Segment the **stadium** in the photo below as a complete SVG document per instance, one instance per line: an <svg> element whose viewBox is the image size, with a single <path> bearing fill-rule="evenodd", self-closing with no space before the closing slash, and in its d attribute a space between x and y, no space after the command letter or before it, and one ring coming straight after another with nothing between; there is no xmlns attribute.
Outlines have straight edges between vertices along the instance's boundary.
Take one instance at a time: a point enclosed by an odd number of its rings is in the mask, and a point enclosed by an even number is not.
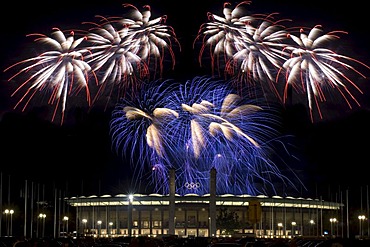
<svg viewBox="0 0 370 247"><path fill-rule="evenodd" d="M224 194L220 195L216 194L216 172L213 168L210 173L210 193L205 195L189 194L181 196L175 193L175 171L170 172L170 193L166 195L156 194L124 194L65 198L66 202L76 209L76 224L77 234L81 236L106 237L133 236L157 236L176 235L180 237L210 237L235 236L252 236L262 238L291 238L297 236L338 236L343 235L342 223L344 206L342 203L306 198L281 197L277 196L270 197L262 195L257 196ZM221 213L226 211L232 213L233 217L238 223L238 228L227 231L218 227Z"/></svg>

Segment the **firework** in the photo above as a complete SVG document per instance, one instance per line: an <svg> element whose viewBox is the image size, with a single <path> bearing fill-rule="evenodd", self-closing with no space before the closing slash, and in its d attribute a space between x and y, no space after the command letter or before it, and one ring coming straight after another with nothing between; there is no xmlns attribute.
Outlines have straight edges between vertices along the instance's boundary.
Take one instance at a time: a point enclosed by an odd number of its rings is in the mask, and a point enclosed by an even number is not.
<svg viewBox="0 0 370 247"><path fill-rule="evenodd" d="M311 119L313 122L313 108L317 108L321 119L322 118L319 103L326 101L325 91L336 89L345 100L351 108L351 100L360 105L351 92L351 88L361 93L361 89L357 86L355 82L350 79L348 72L354 72L364 78L367 78L362 73L353 66L354 63L359 64L370 70L369 66L351 57L339 54L327 47L328 42L339 38L338 34L345 33L342 31L334 31L327 33L323 33L321 26L317 25L307 33L301 28L299 37L292 34L289 35L296 45L286 47L286 50L290 51L290 57L284 63L281 69L285 74L286 87L284 93L284 99L288 98L288 89L291 85L296 91L306 93L307 96Z"/></svg>
<svg viewBox="0 0 370 247"><path fill-rule="evenodd" d="M292 21L287 19L275 19L277 13L267 14L248 14L245 6L251 3L246 1L239 4L233 9L230 3L226 2L223 7L224 17L209 13L209 21L201 26L195 41L202 40L199 56L199 62L202 67L202 60L206 55L210 56L213 75L216 71L224 73L225 78L232 78L235 88L242 92L244 87L251 85L257 86L255 82L259 82L259 88L264 90L265 94L272 92L283 104L287 99L290 86L297 92L304 92L307 96L311 119L313 122L313 110L318 109L319 117L323 118L318 104L328 100L324 92L339 93L351 109L352 101L359 105L353 93L353 89L361 94L362 92L348 73L353 72L361 77L366 78L355 66L355 64L368 69L370 67L362 62L348 56L339 54L329 48L330 41L337 39L344 31L334 31L324 34L319 24L310 30L308 34L302 28L299 36L294 35L294 29L281 24L285 21ZM284 74L285 88L280 86L280 78Z"/></svg>
<svg viewBox="0 0 370 247"><path fill-rule="evenodd" d="M94 25L78 37L72 31L67 37L65 32L55 28L50 37L34 33L35 41L45 46L46 51L42 51L34 57L23 60L4 70L8 71L24 66L11 76L9 82L24 74L27 78L20 84L12 95L24 92L15 107L24 104L23 111L38 92L49 94L48 103L54 105L53 121L59 108L62 113L62 124L69 97L85 89L88 106L92 105L106 93L110 102L112 94L116 92L118 103L113 110L110 128L113 149L134 165L137 180L149 177L157 192L169 193L168 171L174 167L177 175L176 186L178 194L195 193L202 194L209 193L209 171L214 167L217 171L217 193L249 194L253 195L274 189L275 179L294 185L270 158L275 153L274 142L282 143L276 130L279 123L273 107L258 96L265 95L265 85L285 102L289 87L306 94L312 120L315 106L322 118L319 104L326 100L325 90L334 89L343 97L350 107L352 101L359 105L351 89L363 93L347 73L351 72L365 78L364 74L354 67L355 63L369 69L367 65L351 57L339 54L328 48L328 41L336 40L342 32L335 31L324 34L320 26L315 26L307 35L303 28L298 36L283 24L284 19L275 19L276 14L249 14L248 7L251 1L243 1L234 7L227 1L223 6L223 16L208 13L209 22L201 24L193 45L201 43L198 60L201 67L206 57L210 59L212 74L225 74L222 80L206 77L196 77L183 84L168 80L162 81L165 65L170 64L175 69L175 54L173 47L181 48L173 28L167 25L167 15L151 19L151 7L146 5L140 10L132 4L122 4L126 12L123 17L100 17L100 23L84 22ZM253 99L248 92L251 86L255 87L257 82L262 86L252 90L257 93ZM90 80L97 86L96 94L91 93ZM280 93L277 86L281 77L285 79Z"/></svg>
<svg viewBox="0 0 370 247"><path fill-rule="evenodd" d="M253 20L253 17L248 15L242 15L244 11L243 10L246 5L250 4L250 1L243 1L237 5L233 10L232 5L228 2L224 2L223 10L224 18L215 14L208 13L209 22L201 25L194 43L199 40L203 41L201 47L199 54L199 62L202 67L202 59L205 54L207 48L209 48L209 53L206 53L210 56L213 73L215 73L215 70L221 71L225 63L236 53L235 42L242 42L242 38L249 27L249 23Z"/></svg>
<svg viewBox="0 0 370 247"><path fill-rule="evenodd" d="M63 119L66 107L67 99L69 95L78 94L82 88L86 88L87 101L90 105L90 94L88 84L89 74L92 70L88 63L83 60L84 53L88 51L85 49L79 49L79 45L85 40L85 36L74 40L74 32L70 32L70 34L67 38L61 30L54 28L50 37L42 34L32 34L28 36L37 36L35 41L49 46L51 49L41 53L38 56L21 61L5 69L5 71L21 65L25 66L8 80L10 81L22 74L29 74L28 78L16 89L12 96L27 86L26 91L16 105L15 108L24 101L23 111L37 92L45 92L50 93L50 97L48 103L52 105L56 105L52 120L54 120L56 112L59 106L61 107L62 119L61 123L63 123Z"/></svg>
<svg viewBox="0 0 370 247"><path fill-rule="evenodd" d="M149 69L147 65L138 54L140 47L135 39L127 38L128 27L122 27L118 31L116 27L105 18L102 18L104 22L100 25L98 24L89 30L87 36L87 40L89 44L88 49L91 52L85 58L91 66L98 76L99 82L99 90L94 100L94 102L99 99L104 92L108 89L108 99L111 99L112 93L115 90L118 99L125 96L126 92L137 92L141 87L141 82L149 76Z"/></svg>
<svg viewBox="0 0 370 247"><path fill-rule="evenodd" d="M112 119L110 125L110 130L113 146L117 153L131 160L130 161L135 167L137 177L143 178L143 174L147 168L142 164L149 164L153 174L160 174L152 177L157 182L161 179L167 179L168 167L165 165L166 161L165 147L169 146L164 126L173 118L179 117L174 110L166 107L165 99L171 89L170 81L165 81L160 84L156 81L145 85L138 95L131 97L122 98L112 112Z"/></svg>
<svg viewBox="0 0 370 247"><path fill-rule="evenodd" d="M192 81L188 81L185 85L180 85L178 90L169 97L171 108L179 113L179 117L173 120L167 127L167 133L173 134L171 138L175 152L169 160L176 164L176 171L182 175L176 182L179 193L196 193L200 194L208 192L209 171L213 166L217 171L217 193L244 193L255 194L261 191L258 183L268 184L269 179L262 174L273 174L277 177L282 177L274 163L268 158L273 149L268 143L277 133L274 129L273 125L278 123L277 117L264 105L256 105L254 99L242 98L235 93L228 81L211 79L206 77L195 77ZM188 184L198 184L201 186L194 188L189 188Z"/></svg>
<svg viewBox="0 0 370 247"><path fill-rule="evenodd" d="M91 76L95 82L94 86L98 85L97 92L92 101L94 104L103 94L107 92L108 103L111 99L112 91L117 91L117 100L127 94L134 94L141 89L142 83L147 80L162 76L165 62L172 63L172 70L175 65L175 57L172 45L179 45L174 30L166 24L167 16L162 16L151 20L150 6L144 5L141 13L135 6L128 4L122 5L128 10L127 18L101 17L101 23L83 22L93 24L89 31L78 30L85 34L76 40L72 31L69 37L65 37L64 33L58 29L54 30L51 37L40 34L33 34L39 36L34 40L43 45L47 44L51 49L33 58L26 59L11 66L4 71L23 65L25 66L8 80L12 80L17 76L24 73L30 74L29 78L15 91L17 92L24 88L26 92L18 103L25 102L25 108L37 92L41 91L51 93L49 104L57 104L52 118L53 122L59 105L60 105L63 120L68 96L74 93L78 93L82 87L86 88L88 105L91 106L89 83Z"/></svg>
<svg viewBox="0 0 370 247"><path fill-rule="evenodd" d="M274 163L268 158L273 149L268 143L274 138L277 133L272 125L278 123L277 118L262 106L258 106L234 93L228 82L215 80L205 77L197 77L183 84L172 83L170 89L162 84L158 87L153 84L146 89L137 100L121 102L114 111L111 126L112 139L117 152L129 153L128 157L137 157L136 151L139 155L139 161L131 160L138 169L143 169L142 164L149 164L141 173L140 179L148 171L157 192L168 193L169 186L167 176L171 168L175 168L177 176L176 183L177 193L181 194L194 193L203 194L209 192L209 172L212 167L216 168L217 174L218 193L247 193L254 194L262 192L262 188L271 182L263 174L270 176L283 177Z"/></svg>
<svg viewBox="0 0 370 247"><path fill-rule="evenodd" d="M151 9L149 5L145 5L141 13L138 8L130 4L123 4L127 12L127 18L107 17L101 17L102 23L96 24L90 29L88 34L89 50L92 53L86 57L93 69L98 71L100 87L96 99L110 86L108 98L109 100L113 90L117 91L117 98L125 97L126 93L135 93L140 90L143 82L149 79L155 79L156 75L162 76L164 62L168 53L171 58L172 68L174 68L175 62L174 52L172 49L173 42L178 44L174 30L169 26L165 24L167 17L163 16L151 20ZM114 88L115 85L119 88Z"/></svg>
<svg viewBox="0 0 370 247"><path fill-rule="evenodd" d="M231 9L231 4L227 2L224 5L224 18L214 14L208 14L210 22L204 24L200 27L198 35L195 41L202 38L202 44L199 56L199 62L202 66L202 58L207 54L205 51L208 46L213 72L213 75L217 69L219 73L223 71L225 77L231 76L234 80L234 85L239 91L243 91L243 87L259 82L263 88L266 83L270 89L280 99L280 95L275 85L276 73L286 59L287 53L283 51L288 34L285 27L281 24L285 19L274 20L277 13L273 13L268 15L260 14L246 15L245 6L251 1L244 1L236 6L235 9Z"/></svg>
<svg viewBox="0 0 370 247"><path fill-rule="evenodd" d="M287 32L284 27L280 23L284 20L273 21L274 14L263 17L256 27L249 27L242 37L234 41L235 52L231 58L228 61L225 69L228 74L233 76L236 75L236 86L241 87L246 84L254 84L258 82L262 84L267 84L269 88L275 95L280 96L275 84L276 73L286 59L287 54L282 50L286 46L285 41L287 37Z"/></svg>
<svg viewBox="0 0 370 247"><path fill-rule="evenodd" d="M172 47L176 45L181 48L176 36L175 32L171 26L166 25L167 17L166 15L161 16L151 20L151 9L149 5L143 6L143 12L140 12L134 5L128 4L122 5L130 10L130 15L134 17L132 19L124 18L119 20L119 23L130 29L124 31L125 35L125 39L134 41L139 49L138 54L141 59L145 61L154 72L158 71L161 78L163 70L163 64L168 54L170 58L170 60L173 69L175 65L175 55ZM155 80L155 77L151 78Z"/></svg>

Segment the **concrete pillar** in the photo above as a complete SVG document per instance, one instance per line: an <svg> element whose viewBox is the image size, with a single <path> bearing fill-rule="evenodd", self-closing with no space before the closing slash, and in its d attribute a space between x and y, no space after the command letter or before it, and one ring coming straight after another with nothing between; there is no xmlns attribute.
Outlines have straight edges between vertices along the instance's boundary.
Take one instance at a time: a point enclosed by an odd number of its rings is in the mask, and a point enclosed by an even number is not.
<svg viewBox="0 0 370 247"><path fill-rule="evenodd" d="M172 167L170 170L170 182L169 205L169 234L172 235L170 234L174 235L175 233L175 171Z"/></svg>
<svg viewBox="0 0 370 247"><path fill-rule="evenodd" d="M217 172L215 168L212 168L210 171L210 196L209 211L210 219L209 217L210 231L210 237L215 236L216 236L216 216L217 218L216 211L216 180Z"/></svg>

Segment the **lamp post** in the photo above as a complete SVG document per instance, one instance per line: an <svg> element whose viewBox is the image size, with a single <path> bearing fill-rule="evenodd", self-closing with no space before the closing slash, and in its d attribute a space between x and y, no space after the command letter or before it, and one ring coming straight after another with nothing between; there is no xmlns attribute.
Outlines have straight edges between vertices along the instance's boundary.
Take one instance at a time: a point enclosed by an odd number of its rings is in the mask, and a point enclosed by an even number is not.
<svg viewBox="0 0 370 247"><path fill-rule="evenodd" d="M44 237L45 229L45 222L46 214L41 213L40 212L39 217L42 222L42 239Z"/></svg>
<svg viewBox="0 0 370 247"><path fill-rule="evenodd" d="M211 217L208 217L209 222L208 223L208 227L209 225L208 230L209 230L208 234L209 238L211 235L211 225L212 221L211 223Z"/></svg>
<svg viewBox="0 0 370 247"><path fill-rule="evenodd" d="M66 216L64 216L63 219L64 222L63 227L64 236L67 237L68 235L68 222L69 218ZM64 225L66 225L66 230L64 233Z"/></svg>
<svg viewBox="0 0 370 247"><path fill-rule="evenodd" d="M5 209L4 214L5 212L6 218L6 230L7 236L11 236L12 234L11 235L11 230L10 230L12 227L12 215L14 212L15 211L11 209L9 210L10 209ZM8 216L10 213L10 227L9 224Z"/></svg>
<svg viewBox="0 0 370 247"><path fill-rule="evenodd" d="M128 210L128 234L130 238L132 235L132 212L134 196L131 193L128 198L129 199Z"/></svg>
<svg viewBox="0 0 370 247"><path fill-rule="evenodd" d="M362 224L365 219L365 215L360 215L358 216L359 222L359 236L362 240L363 234L363 224Z"/></svg>
<svg viewBox="0 0 370 247"><path fill-rule="evenodd" d="M174 220L174 233L176 236L176 228L177 222L177 218L175 215Z"/></svg>
<svg viewBox="0 0 370 247"><path fill-rule="evenodd" d="M283 224L282 223L278 223L278 226L279 234L278 234L281 239L282 232L281 231L281 230L283 226Z"/></svg>
<svg viewBox="0 0 370 247"><path fill-rule="evenodd" d="M109 222L109 233L107 234L112 235L112 232L113 222Z"/></svg>
<svg viewBox="0 0 370 247"><path fill-rule="evenodd" d="M292 233L291 234L293 238L295 234L295 229L296 223L294 220L291 224L292 226Z"/></svg>
<svg viewBox="0 0 370 247"><path fill-rule="evenodd" d="M310 224L310 236L312 232L312 235L316 235L314 234L313 225L315 224L314 220L311 219L309 222Z"/></svg>
<svg viewBox="0 0 370 247"><path fill-rule="evenodd" d="M86 229L87 219L82 219L83 227L83 235L85 235Z"/></svg>
<svg viewBox="0 0 370 247"><path fill-rule="evenodd" d="M6 236L9 236L9 228L8 219L9 209L5 209L4 214L5 212L5 217L6 231Z"/></svg>
<svg viewBox="0 0 370 247"><path fill-rule="evenodd" d="M332 237L334 237L333 226L334 222L335 224L337 220L336 218L330 218L331 228L331 233Z"/></svg>
<svg viewBox="0 0 370 247"><path fill-rule="evenodd" d="M98 237L100 237L101 227L102 221L100 220L97 221L98 227Z"/></svg>
<svg viewBox="0 0 370 247"><path fill-rule="evenodd" d="M14 210L12 209L9 210L10 216L10 236L12 236L12 216L14 212Z"/></svg>

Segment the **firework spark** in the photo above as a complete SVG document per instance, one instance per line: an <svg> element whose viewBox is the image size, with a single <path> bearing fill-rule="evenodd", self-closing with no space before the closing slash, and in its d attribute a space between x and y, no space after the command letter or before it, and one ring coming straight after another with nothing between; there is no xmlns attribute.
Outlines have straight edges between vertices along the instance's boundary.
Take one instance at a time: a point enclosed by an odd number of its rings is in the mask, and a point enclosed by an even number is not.
<svg viewBox="0 0 370 247"><path fill-rule="evenodd" d="M141 83L144 79L149 77L149 69L147 65L138 54L140 49L140 47L135 40L127 37L128 27L122 27L118 31L116 27L105 18L102 18L105 22L90 29L87 35L89 44L88 48L90 52L86 57L86 59L99 77L99 90L94 100L95 103L110 85L108 96L110 100L113 91L116 90L118 99L125 96L126 92L137 92L141 87Z"/></svg>
<svg viewBox="0 0 370 247"><path fill-rule="evenodd" d="M165 125L173 118L178 117L178 113L173 110L165 107L165 98L172 85L168 85L169 81L165 81L160 84L156 81L146 85L144 89L140 91L140 94L132 97L122 98L115 108L112 113L112 119L110 124L112 143L116 152L129 158L132 164L136 167L138 177L142 177L146 167L142 164L150 164L154 173L167 174L168 170L161 164L165 162L166 157L165 148L168 144L165 133ZM166 177L159 176L162 180Z"/></svg>
<svg viewBox="0 0 370 247"><path fill-rule="evenodd" d="M360 104L350 91L350 86L362 94L361 90L355 83L346 73L350 72L354 72L364 78L367 77L354 67L353 63L359 64L370 70L369 66L351 57L339 54L325 46L328 42L339 38L338 34L345 32L341 31L334 31L324 34L320 24L310 30L308 34L301 28L299 37L292 34L289 35L296 45L294 46L287 46L286 50L290 51L290 57L286 60L281 69L285 74L286 86L284 92L284 100L288 95L288 89L290 85L296 90L305 92L307 96L311 119L313 122L313 109L315 105L319 112L320 118L322 118L319 103L326 101L325 91L329 90L336 89L345 100L349 107L351 107L350 99L354 101L358 106ZM299 90L300 86L302 90Z"/></svg>
<svg viewBox="0 0 370 247"><path fill-rule="evenodd" d="M168 52L172 65L173 69L175 65L175 55L172 47L176 45L181 48L176 36L174 29L170 26L166 25L167 17L166 15L161 16L151 20L151 7L148 5L143 6L143 11L141 12L134 6L130 4L125 4L122 6L129 8L133 17L132 19L124 18L118 21L125 27L129 27L125 35L127 35L126 39L134 41L139 49L138 54L142 60L152 68L152 71L158 71L161 78L163 69L163 64Z"/></svg>
<svg viewBox="0 0 370 247"><path fill-rule="evenodd" d="M343 31L334 31L321 35L323 31L319 25L315 26L308 34L302 28L299 37L293 34L295 29L281 25L285 21L292 21L287 19L274 19L277 13L267 14L249 14L245 7L251 1L246 1L239 4L233 9L231 4L226 2L223 7L224 17L209 13L209 22L201 25L194 43L201 39L202 43L199 55L199 62L202 67L202 59L207 53L211 59L212 71L214 75L216 70L224 73L225 78L231 77L234 81L234 87L241 91L248 85L256 86L256 81L265 93L272 92L283 104L288 98L288 88L292 87L298 92L304 92L307 96L311 119L313 122L313 112L314 108L318 109L319 117L323 118L318 104L328 100L324 92L334 89L334 93L338 92L348 105L352 109L351 100L360 105L353 93L353 88L358 92L363 93L348 73L352 72L363 78L367 78L354 64L370 69L368 65L351 57L339 54L329 48L330 41L337 39ZM284 74L285 88L280 86L280 76ZM206 49L209 48L208 54Z"/></svg>
<svg viewBox="0 0 370 247"><path fill-rule="evenodd" d="M223 9L224 18L215 14L208 13L209 22L201 25L194 43L200 39L202 40L202 45L199 54L199 62L202 67L202 59L205 54L206 48L209 47L209 54L211 58L211 65L214 74L216 69L220 72L225 63L236 53L235 42L242 42L241 40L250 26L248 25L253 19L253 17L248 15L242 15L244 11L243 10L246 5L250 4L250 1L244 1L240 3L233 9L231 4L229 2L225 2Z"/></svg>
<svg viewBox="0 0 370 247"><path fill-rule="evenodd" d="M326 46L328 42L339 38L340 30L322 34L321 26L316 26L307 33L302 28L299 36L281 24L285 19L275 19L276 14L249 14L250 1L242 1L234 7L227 1L223 6L223 16L208 13L209 22L201 25L193 44L201 43L198 61L203 67L203 59L208 55L211 64L212 74L223 74L225 79L221 80L205 77L197 77L183 84L170 81L161 81L166 63L175 68L174 45L181 49L173 28L167 25L167 15L152 19L151 7L146 5L140 10L132 4L122 4L127 13L122 17L101 17L100 23L91 23L93 27L83 32L83 36L76 38L73 31L68 35L56 28L49 37L41 34L33 34L35 41L44 45L47 49L36 56L16 63L4 70L8 71L24 66L10 77L9 82L25 74L27 78L19 85L12 95L26 91L14 107L24 104L23 111L39 91L49 95L48 104L55 105L52 120L54 120L57 110L61 108L63 123L68 97L85 89L88 106L97 101L108 90L108 102L112 94L117 92L118 102L112 114L110 129L113 147L134 165L139 181L148 171L156 191L169 192L168 178L169 170L175 168L177 175L176 186L178 194L195 193L209 193L209 172L212 167L217 169L217 193L247 193L253 195L274 189L273 181L277 178L294 186L269 157L275 152L273 143L279 138L275 127L279 122L273 109L258 97L253 99L244 93L258 82L262 89L266 86L285 101L291 87L306 94L312 120L315 106L322 118L319 103L326 101L325 89L335 89L345 100L350 107L352 101L359 105L351 89L363 93L347 72L366 78L354 65L359 65L369 69L368 65L348 56L338 54ZM91 102L90 81L97 85L97 93ZM280 77L284 77L283 92L277 87ZM255 92L260 92L258 87Z"/></svg>
<svg viewBox="0 0 370 247"><path fill-rule="evenodd" d="M202 59L206 53L206 48L209 47L209 53L211 60L213 75L217 69L219 73L223 71L225 77L231 76L234 80L235 87L242 91L244 86L253 85L258 81L264 89L264 84L267 84L269 88L280 99L280 95L276 87L275 77L278 70L286 59L287 54L282 50L286 45L284 41L288 38L286 28L282 23L285 19L274 20L277 13L273 13L268 15L262 14L246 14L245 6L251 1L244 1L237 5L235 9L231 9L231 3L225 2L223 11L225 18L214 14L208 14L209 18L209 22L202 25L198 31L198 35L195 41L202 38L202 44L199 56L199 62L202 66Z"/></svg>
<svg viewBox="0 0 370 247"><path fill-rule="evenodd" d="M110 17L101 17L102 23L83 22L95 25L87 31L79 30L85 34L78 39L74 39L74 32L71 32L69 37L65 37L64 33L58 29L54 30L51 37L40 34L33 34L39 36L35 40L42 44L47 44L52 49L42 53L36 57L27 59L10 66L6 71L21 65L27 65L12 76L9 81L23 73L31 74L27 80L19 86L16 92L31 84L17 105L25 101L25 108L36 93L40 91L44 92L51 88L52 93L48 104L57 104L52 118L53 122L59 105L61 109L63 120L68 96L81 90L82 87L86 88L88 105L91 106L89 79L92 77L98 87L97 92L92 101L94 103L108 90L107 98L109 103L113 91L117 91L118 99L129 94L134 94L141 89L142 83L157 76L161 77L165 63L170 62L173 70L175 63L175 56L172 46L176 44L180 48L173 28L166 24L167 16L162 16L151 20L151 10L149 5L144 5L142 13L134 6L130 4L122 5L128 10L127 17L120 18Z"/></svg>
<svg viewBox="0 0 370 247"><path fill-rule="evenodd" d="M25 100L23 111L37 92L51 92L48 103L52 105L56 104L52 120L54 120L55 114L60 104L62 115L62 124L63 120L68 96L74 94L78 94L82 88L86 88L87 101L90 105L90 94L88 85L89 73L93 72L88 63L83 60L84 54L88 51L85 49L78 49L78 46L85 40L85 36L74 40L74 32L69 33L71 34L67 38L61 30L55 28L50 37L40 34L32 34L28 36L38 36L34 41L50 46L51 49L44 52L35 57L21 61L5 69L5 71L17 66L26 64L27 65L8 80L10 81L24 73L30 75L15 91L12 96L28 85L27 90L15 106L15 108Z"/></svg>
<svg viewBox="0 0 370 247"><path fill-rule="evenodd" d="M171 140L176 148L171 164L175 163L177 172L183 175L176 183L180 193L205 193L210 190L206 182L209 178L209 171L213 166L217 171L217 193L246 193L255 194L262 191L258 183L268 184L268 179L261 174L268 174L282 178L275 164L268 158L273 150L269 143L277 133L270 124L277 124L277 117L262 106L254 104L254 100L241 97L235 93L228 81L211 79L206 77L197 77L183 85L180 85L178 90L169 97L171 108L179 113L179 117L173 120L167 127L167 132L172 134ZM199 184L202 186L189 189L185 184ZM185 176L189 180L184 180Z"/></svg>
<svg viewBox="0 0 370 247"><path fill-rule="evenodd" d="M132 161L138 170L143 168L142 164L150 164L145 170L150 170L153 184L159 192L168 193L169 183L162 175L168 175L171 168L175 168L177 176L176 183L177 193L181 194L194 193L203 194L209 192L209 171L214 166L218 173L217 177L218 193L248 193L255 194L262 191L262 187L270 183L268 178L262 174L283 178L276 166L269 158L272 148L269 143L277 134L270 124L279 122L270 111L234 93L228 82L215 80L205 77L196 77L182 85L173 83L170 90L162 84L158 87L148 87L138 100L130 101L124 101L115 108L111 124L112 139L117 152L129 153L128 157L136 157L135 152L139 153L139 162ZM140 175L146 173L142 169Z"/></svg>
<svg viewBox="0 0 370 247"><path fill-rule="evenodd" d="M175 65L175 56L172 47L175 43L180 47L173 28L165 24L167 19L166 15L151 20L151 9L149 5L144 5L142 13L136 6L129 4L123 4L127 12L125 18L109 17L102 17L102 24L95 24L88 34L89 49L91 53L87 58L93 69L101 71L99 79L100 87L95 100L110 86L109 95L109 101L113 90L118 86L117 95L118 99L125 96L128 93L134 94L140 90L142 85L146 80L150 79L155 80L157 73L161 78L163 72L165 59L169 53L173 69Z"/></svg>
<svg viewBox="0 0 370 247"><path fill-rule="evenodd" d="M287 54L282 50L286 46L285 42L288 33L285 29L285 27L280 24L283 20L274 21L273 19L274 13L265 17L258 23L256 28L252 27L249 27L242 37L234 42L236 51L226 64L226 73L232 75L237 75L235 82L237 87L243 87L243 84L254 84L257 82L267 84L269 88L275 95L279 96L275 81L276 73L286 59Z"/></svg>

